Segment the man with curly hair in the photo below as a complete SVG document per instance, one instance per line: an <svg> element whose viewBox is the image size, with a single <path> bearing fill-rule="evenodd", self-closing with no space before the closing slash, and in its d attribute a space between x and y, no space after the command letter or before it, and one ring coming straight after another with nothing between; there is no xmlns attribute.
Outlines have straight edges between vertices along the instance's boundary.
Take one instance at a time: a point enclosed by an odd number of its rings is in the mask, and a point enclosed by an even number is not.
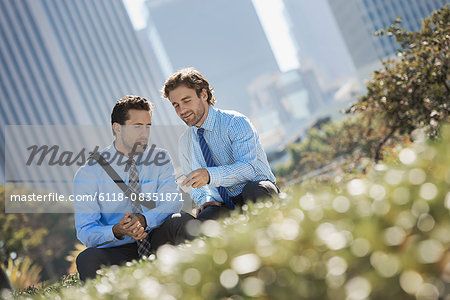
<svg viewBox="0 0 450 300"><path fill-rule="evenodd" d="M198 206L197 215L198 220L215 219L234 209L236 205L241 206L247 201L254 201L258 199L272 197L279 193L274 176L268 163L266 154L263 149L256 131L247 117L237 112L218 109L214 107L216 100L212 94L213 90L203 75L193 68L186 68L177 72L168 78L163 89L163 96L170 101L177 114L189 127L179 140L179 153L183 170L187 177L181 184L192 187L191 196Z"/></svg>

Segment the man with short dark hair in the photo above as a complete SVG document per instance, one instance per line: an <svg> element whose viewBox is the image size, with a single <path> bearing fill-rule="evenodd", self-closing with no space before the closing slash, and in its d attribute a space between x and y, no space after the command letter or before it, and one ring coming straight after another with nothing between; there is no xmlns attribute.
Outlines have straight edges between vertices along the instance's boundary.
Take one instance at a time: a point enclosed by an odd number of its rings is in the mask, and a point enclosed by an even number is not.
<svg viewBox="0 0 450 300"><path fill-rule="evenodd" d="M112 145L99 153L109 164L132 193L129 198L111 176L100 164L92 159L78 170L74 180L75 207L75 222L78 239L88 248L77 256L76 264L82 280L95 277L98 269L103 265L117 265L148 255L165 243L176 244L192 238L187 232L185 226L187 222L194 219L191 215L183 212L179 214L182 204L182 200L174 180L174 170L168 153L164 150L147 147L150 131L153 105L143 97L135 96L125 96L116 103L111 114L112 131L115 139ZM156 208L148 209L146 201L137 200L150 199L156 202ZM160 158L164 156L165 160L155 163L156 155ZM169 194L172 201L167 201Z"/></svg>
<svg viewBox="0 0 450 300"><path fill-rule="evenodd" d="M187 68L179 71L168 78L163 89L163 96L171 102L178 116L190 127L186 131L180 139L179 147L179 154L183 169L187 177L182 184L193 187L191 195L198 206L197 219L202 220L218 218L237 205L241 206L247 201L256 201L257 199L271 197L279 193L274 176L267 161L267 157L260 143L258 135L248 118L238 112L221 110L214 107L216 100L212 94L213 90L203 75L193 68Z"/></svg>

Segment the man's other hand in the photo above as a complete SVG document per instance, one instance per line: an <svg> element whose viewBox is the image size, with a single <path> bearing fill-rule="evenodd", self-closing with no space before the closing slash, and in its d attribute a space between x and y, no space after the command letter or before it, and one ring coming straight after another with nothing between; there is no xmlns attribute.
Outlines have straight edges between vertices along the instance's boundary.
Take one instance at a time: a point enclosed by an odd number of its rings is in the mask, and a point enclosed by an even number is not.
<svg viewBox="0 0 450 300"><path fill-rule="evenodd" d="M181 185L192 186L190 187L196 188L200 188L208 184L210 180L210 176L208 171L204 168L202 168L194 171L190 173L186 176L187 178L183 181Z"/></svg>

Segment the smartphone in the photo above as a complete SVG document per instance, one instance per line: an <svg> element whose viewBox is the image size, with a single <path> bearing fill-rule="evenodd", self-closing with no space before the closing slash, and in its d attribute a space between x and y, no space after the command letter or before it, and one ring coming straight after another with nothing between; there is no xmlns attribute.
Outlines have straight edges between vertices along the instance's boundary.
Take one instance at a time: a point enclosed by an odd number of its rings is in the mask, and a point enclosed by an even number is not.
<svg viewBox="0 0 450 300"><path fill-rule="evenodd" d="M183 174L179 176L175 179L176 184L186 193L190 194L193 187L184 185L186 186L181 185L184 180L188 178Z"/></svg>

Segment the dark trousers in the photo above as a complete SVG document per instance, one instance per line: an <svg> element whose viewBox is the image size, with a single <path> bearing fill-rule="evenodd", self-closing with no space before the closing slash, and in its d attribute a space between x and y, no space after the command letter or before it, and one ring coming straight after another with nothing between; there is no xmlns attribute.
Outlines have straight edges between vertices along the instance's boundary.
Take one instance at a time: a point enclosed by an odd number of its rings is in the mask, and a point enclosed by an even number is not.
<svg viewBox="0 0 450 300"><path fill-rule="evenodd" d="M80 275L80 279L84 281L88 278L95 278L97 269L98 271L101 267L101 266L120 265L131 260L139 258L137 252L137 243L131 243L115 247L105 248L88 248L79 254L76 260L77 268ZM152 230L149 234L150 235L151 251L154 252L161 246L165 244L178 244L193 238L186 230L186 224L195 218L185 212L181 212L181 214L175 214L170 217L160 226Z"/></svg>
<svg viewBox="0 0 450 300"><path fill-rule="evenodd" d="M258 200L268 198L272 198L278 194L279 190L277 186L272 182L268 180L263 181L249 182L244 186L242 193L236 196L231 198L231 199L236 206L240 206L244 205L247 201L255 202ZM197 217L198 220L203 221L213 219L217 219L224 216L229 215L230 209L225 206L208 206L199 213Z"/></svg>

